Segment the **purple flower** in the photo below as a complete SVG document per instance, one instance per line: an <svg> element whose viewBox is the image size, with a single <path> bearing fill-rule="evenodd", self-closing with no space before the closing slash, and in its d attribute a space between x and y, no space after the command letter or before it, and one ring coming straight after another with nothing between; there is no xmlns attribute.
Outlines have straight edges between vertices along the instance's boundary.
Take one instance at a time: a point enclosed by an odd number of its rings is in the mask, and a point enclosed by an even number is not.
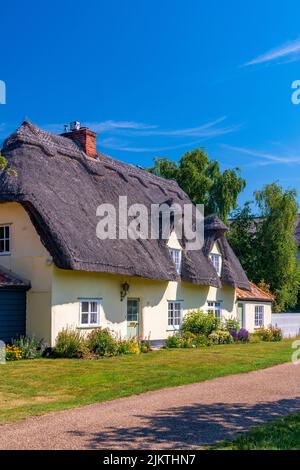
<svg viewBox="0 0 300 470"><path fill-rule="evenodd" d="M230 329L229 332L235 342L236 341L238 340L238 334L236 330L234 329Z"/></svg>
<svg viewBox="0 0 300 470"><path fill-rule="evenodd" d="M247 342L249 339L249 333L247 329L243 328L241 328L238 333L238 340L243 342Z"/></svg>

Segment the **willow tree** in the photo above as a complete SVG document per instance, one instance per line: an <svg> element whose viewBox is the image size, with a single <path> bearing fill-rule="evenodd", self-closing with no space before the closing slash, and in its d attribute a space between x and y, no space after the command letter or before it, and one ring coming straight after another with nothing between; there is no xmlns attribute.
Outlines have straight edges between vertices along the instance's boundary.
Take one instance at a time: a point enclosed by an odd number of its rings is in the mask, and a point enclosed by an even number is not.
<svg viewBox="0 0 300 470"><path fill-rule="evenodd" d="M259 207L262 219L257 231L257 245L259 248L259 268L258 272L260 280L264 280L269 284L271 289L276 294L276 300L275 306L277 311L296 306L300 283L300 267L297 258L297 251L298 249L294 235L298 212L297 195L296 190L285 190L279 185L275 183L264 186L262 190L254 192L257 205Z"/></svg>
<svg viewBox="0 0 300 470"><path fill-rule="evenodd" d="M246 203L244 207L236 211L234 219L230 225L229 241L243 266L249 278L258 284L268 285L276 297L274 307L276 311L283 311L295 307L300 288L300 268L297 256L298 248L295 239L295 229L298 210L296 190L284 190L277 182L266 186L254 193L256 206L255 211L259 217L253 215L250 204Z"/></svg>
<svg viewBox="0 0 300 470"><path fill-rule="evenodd" d="M153 167L149 168L148 171L168 179L173 179L177 181L179 185L188 195L194 204L204 204L206 215L217 213L225 222L231 211L237 207L237 200L240 193L245 187L245 181L240 175L240 171L238 168L228 169L222 172L218 162L214 160L210 160L206 152L202 149L196 149L184 154L178 163L165 158L155 158Z"/></svg>

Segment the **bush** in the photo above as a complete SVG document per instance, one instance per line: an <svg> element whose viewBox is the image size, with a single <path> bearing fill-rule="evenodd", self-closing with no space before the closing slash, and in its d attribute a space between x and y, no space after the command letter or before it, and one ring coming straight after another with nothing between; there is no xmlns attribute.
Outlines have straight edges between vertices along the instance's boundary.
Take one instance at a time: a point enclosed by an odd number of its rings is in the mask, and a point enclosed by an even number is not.
<svg viewBox="0 0 300 470"><path fill-rule="evenodd" d="M97 328L89 333L87 340L87 344L89 351L101 357L106 356L114 356L118 354L118 341L114 337L111 332L107 329Z"/></svg>
<svg viewBox="0 0 300 470"><path fill-rule="evenodd" d="M282 333L281 329L270 326L271 327L267 328L262 327L256 330L252 335L258 337L260 341L274 342L281 341L282 337Z"/></svg>
<svg viewBox="0 0 300 470"><path fill-rule="evenodd" d="M195 334L203 334L207 336L215 330L220 329L220 320L210 313L205 313L199 309L194 311L188 312L183 321L182 328L183 332L189 332Z"/></svg>
<svg viewBox="0 0 300 470"><path fill-rule="evenodd" d="M239 329L240 331L240 326L239 321L233 318L232 318L225 320L225 329L230 332L233 331L234 331L238 333Z"/></svg>
<svg viewBox="0 0 300 470"><path fill-rule="evenodd" d="M195 336L195 338L194 343L195 347L203 347L210 346L210 340L209 342L208 337L203 334L199 334Z"/></svg>
<svg viewBox="0 0 300 470"><path fill-rule="evenodd" d="M207 337L203 334L196 334L189 332L176 332L173 336L169 336L166 341L165 346L167 348L195 348L209 346L210 342Z"/></svg>
<svg viewBox="0 0 300 470"><path fill-rule="evenodd" d="M58 334L56 339L56 343L54 353L56 357L67 358L78 358L83 357L85 350L85 342L82 336L81 332L75 329L67 328L63 328Z"/></svg>
<svg viewBox="0 0 300 470"><path fill-rule="evenodd" d="M247 329L243 328L241 328L238 333L237 336L237 340L241 342L248 342L249 340L249 333Z"/></svg>
<svg viewBox="0 0 300 470"><path fill-rule="evenodd" d="M18 347L14 345L7 345L6 348L6 361L14 361L22 359L22 350Z"/></svg>
<svg viewBox="0 0 300 470"><path fill-rule="evenodd" d="M262 341L260 337L254 333L250 333L249 336L249 342L252 343L258 343Z"/></svg>
<svg viewBox="0 0 300 470"><path fill-rule="evenodd" d="M22 353L22 359L33 359L39 357L41 357L45 348L45 347L42 341L37 340L37 338L33 337L32 338L24 336L22 336L18 339L14 339L12 343L13 343L13 345L20 349Z"/></svg>
<svg viewBox="0 0 300 470"><path fill-rule="evenodd" d="M216 330L209 335L208 338L212 344L228 344L233 343L233 339L231 335L228 331L224 330Z"/></svg>
<svg viewBox="0 0 300 470"><path fill-rule="evenodd" d="M140 351L143 353L147 353L152 351L151 343L149 339L147 340L142 340L140 344Z"/></svg>
<svg viewBox="0 0 300 470"><path fill-rule="evenodd" d="M137 340L134 338L130 338L132 339L124 340L119 340L117 343L117 348L116 353L119 354L139 354L141 351L141 347Z"/></svg>
<svg viewBox="0 0 300 470"><path fill-rule="evenodd" d="M170 336L166 339L165 346L167 348L171 348L169 349L176 348L180 348L181 346L181 335L180 337L179 333L174 333L176 334Z"/></svg>

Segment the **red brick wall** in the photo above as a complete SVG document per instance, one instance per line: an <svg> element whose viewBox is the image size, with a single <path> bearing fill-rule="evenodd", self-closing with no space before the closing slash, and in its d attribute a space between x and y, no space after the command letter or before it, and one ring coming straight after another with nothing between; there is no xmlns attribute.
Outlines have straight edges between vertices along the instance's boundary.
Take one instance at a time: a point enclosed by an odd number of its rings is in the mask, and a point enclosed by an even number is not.
<svg viewBox="0 0 300 470"><path fill-rule="evenodd" d="M71 139L78 144L79 144L83 151L90 157L91 157L95 158L97 154L96 147L96 133L92 131L87 128L81 128L78 130L73 130L73 131L62 134L64 136Z"/></svg>

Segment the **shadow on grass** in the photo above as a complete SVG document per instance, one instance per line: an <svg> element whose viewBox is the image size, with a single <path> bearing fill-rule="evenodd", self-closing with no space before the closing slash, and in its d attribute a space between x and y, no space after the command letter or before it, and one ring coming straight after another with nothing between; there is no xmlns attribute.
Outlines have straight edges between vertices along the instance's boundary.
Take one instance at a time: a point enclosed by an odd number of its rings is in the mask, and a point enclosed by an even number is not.
<svg viewBox="0 0 300 470"><path fill-rule="evenodd" d="M157 413L153 416L136 415L132 409L132 417L140 421L139 425L130 426L130 416L128 416L128 426L120 428L113 425L95 434L88 434L77 432L70 432L71 434L88 438L87 444L89 448L122 449L132 449L136 448L149 449L161 448L176 449L196 448L205 445L214 443L225 439L232 438L248 430L252 427L291 413L300 411L300 397L293 399L285 399L274 402L263 402L252 405L244 405L240 403L216 403L208 405L200 404L194 404L189 406L174 408ZM98 426L101 430L101 422Z"/></svg>

